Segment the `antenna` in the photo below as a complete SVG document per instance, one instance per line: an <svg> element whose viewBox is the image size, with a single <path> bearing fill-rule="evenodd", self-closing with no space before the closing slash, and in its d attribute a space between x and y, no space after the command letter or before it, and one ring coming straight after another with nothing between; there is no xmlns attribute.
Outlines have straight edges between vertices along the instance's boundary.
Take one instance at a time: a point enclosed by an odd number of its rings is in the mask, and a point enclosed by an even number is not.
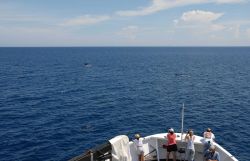
<svg viewBox="0 0 250 161"><path fill-rule="evenodd" d="M183 140L183 133L184 119L184 104L183 102L182 111L182 118L181 131L181 143Z"/></svg>

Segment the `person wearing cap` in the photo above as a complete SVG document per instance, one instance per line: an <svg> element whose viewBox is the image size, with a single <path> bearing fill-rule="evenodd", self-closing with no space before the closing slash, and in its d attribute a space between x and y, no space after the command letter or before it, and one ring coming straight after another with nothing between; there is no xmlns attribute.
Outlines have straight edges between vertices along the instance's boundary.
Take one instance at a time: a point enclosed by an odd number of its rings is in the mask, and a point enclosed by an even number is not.
<svg viewBox="0 0 250 161"><path fill-rule="evenodd" d="M206 161L220 161L220 156L218 152L217 152L215 147L213 144L211 147L210 145L209 151L208 149L204 156Z"/></svg>
<svg viewBox="0 0 250 161"><path fill-rule="evenodd" d="M187 147L186 156L186 160L191 161L195 160L194 159L195 154L195 150L194 143L195 137L193 133L193 130L190 129L190 131L189 129L185 137L185 141L187 142Z"/></svg>
<svg viewBox="0 0 250 161"><path fill-rule="evenodd" d="M133 141L136 147L139 161L144 161L144 155L143 144L142 140L143 140L140 136L139 134L135 134L135 139Z"/></svg>
<svg viewBox="0 0 250 161"><path fill-rule="evenodd" d="M173 152L173 161L176 161L176 153L177 149L176 138L176 134L174 133L174 129L172 128L171 127L168 131L167 138L167 142L168 140L167 145L167 157L166 161L170 160L169 159L170 153Z"/></svg>

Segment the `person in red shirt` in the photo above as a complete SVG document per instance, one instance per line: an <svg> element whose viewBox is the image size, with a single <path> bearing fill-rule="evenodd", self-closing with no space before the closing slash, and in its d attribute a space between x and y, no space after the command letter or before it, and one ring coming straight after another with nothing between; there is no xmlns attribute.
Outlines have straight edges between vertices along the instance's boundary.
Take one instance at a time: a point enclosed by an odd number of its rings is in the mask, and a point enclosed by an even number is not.
<svg viewBox="0 0 250 161"><path fill-rule="evenodd" d="M168 142L167 143L167 157L166 161L170 160L169 159L170 153L173 152L173 161L176 161L176 153L177 149L176 138L176 134L174 133L174 129L172 128L171 127L168 131L167 138Z"/></svg>

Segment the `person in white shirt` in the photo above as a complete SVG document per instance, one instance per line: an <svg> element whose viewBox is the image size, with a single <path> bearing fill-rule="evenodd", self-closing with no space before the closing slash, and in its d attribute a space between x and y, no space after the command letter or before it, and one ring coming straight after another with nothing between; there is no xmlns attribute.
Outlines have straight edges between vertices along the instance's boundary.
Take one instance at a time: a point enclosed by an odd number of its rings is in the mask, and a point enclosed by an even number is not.
<svg viewBox="0 0 250 161"><path fill-rule="evenodd" d="M191 161L195 160L194 159L195 151L194 143L195 137L192 130L189 130L185 137L185 141L187 142L187 147L186 156L186 160Z"/></svg>
<svg viewBox="0 0 250 161"><path fill-rule="evenodd" d="M144 154L143 145L143 141L142 143L143 138L141 138L139 134L135 134L135 139L133 141L136 147L139 161L144 161Z"/></svg>
<svg viewBox="0 0 250 161"><path fill-rule="evenodd" d="M204 141L205 139L204 152L206 152L210 147L211 146L212 146L215 139L215 135L213 134L211 129L210 128L206 128L208 129L203 133Z"/></svg>
<svg viewBox="0 0 250 161"><path fill-rule="evenodd" d="M210 128L206 128L208 129L203 133L204 138L209 140L214 141L215 139L215 135L213 134L211 129Z"/></svg>

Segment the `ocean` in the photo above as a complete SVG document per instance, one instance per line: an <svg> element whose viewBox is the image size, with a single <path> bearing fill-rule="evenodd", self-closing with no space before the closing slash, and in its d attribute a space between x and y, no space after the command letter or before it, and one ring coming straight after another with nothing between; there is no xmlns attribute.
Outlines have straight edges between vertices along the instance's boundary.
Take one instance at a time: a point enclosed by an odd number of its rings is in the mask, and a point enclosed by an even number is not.
<svg viewBox="0 0 250 161"><path fill-rule="evenodd" d="M181 128L181 112L182 104L185 103L185 118L184 129L193 128L195 135L202 135L204 130L209 127L213 130L217 142L241 161L246 161L250 159L250 132L250 47L103 47L33 48L0 48L0 138L0 161L53 161L68 160L90 148L102 143L117 135L125 134L132 138L135 133L139 133L143 136L167 132L168 127L173 127L178 132Z"/></svg>

